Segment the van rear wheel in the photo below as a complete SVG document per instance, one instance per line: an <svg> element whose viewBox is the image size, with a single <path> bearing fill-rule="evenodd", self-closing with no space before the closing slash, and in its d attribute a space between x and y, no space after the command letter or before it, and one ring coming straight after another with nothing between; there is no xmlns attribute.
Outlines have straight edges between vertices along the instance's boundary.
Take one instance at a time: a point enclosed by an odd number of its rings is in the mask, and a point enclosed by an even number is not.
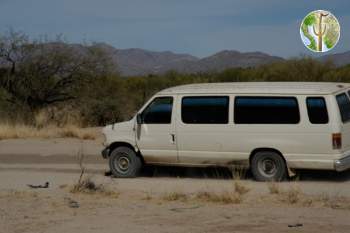
<svg viewBox="0 0 350 233"><path fill-rule="evenodd" d="M251 170L254 177L257 181L281 181L285 179L286 177L287 172L286 165L284 160L278 153L271 151L262 151L254 154L252 159L251 160Z"/></svg>
<svg viewBox="0 0 350 233"><path fill-rule="evenodd" d="M109 163L110 169L112 173L115 177L125 178L129 178L136 177L139 173L141 169L142 165L142 162L140 158L136 155L135 151L130 148L126 147L118 147L112 151L110 156L109 159Z"/></svg>

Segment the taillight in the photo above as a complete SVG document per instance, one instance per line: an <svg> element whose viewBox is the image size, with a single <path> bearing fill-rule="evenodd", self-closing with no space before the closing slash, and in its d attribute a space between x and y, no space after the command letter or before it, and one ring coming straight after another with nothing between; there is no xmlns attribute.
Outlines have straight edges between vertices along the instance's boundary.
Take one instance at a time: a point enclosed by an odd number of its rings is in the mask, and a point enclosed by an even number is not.
<svg viewBox="0 0 350 233"><path fill-rule="evenodd" d="M333 133L332 136L332 141L333 149L341 149L342 146L341 133Z"/></svg>

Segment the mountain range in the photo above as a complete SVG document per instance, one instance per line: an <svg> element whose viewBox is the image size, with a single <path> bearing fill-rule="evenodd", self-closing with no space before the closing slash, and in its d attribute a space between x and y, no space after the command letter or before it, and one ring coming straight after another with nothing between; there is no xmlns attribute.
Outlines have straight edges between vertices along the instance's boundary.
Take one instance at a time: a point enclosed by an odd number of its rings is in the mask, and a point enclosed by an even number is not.
<svg viewBox="0 0 350 233"><path fill-rule="evenodd" d="M172 70L182 73L187 73L210 72L221 71L228 68L243 67L254 67L256 66L284 60L283 58L266 54L261 52L253 52L243 53L232 50L224 50L207 57L200 58L187 54L179 54L168 51L162 52L158 52L135 48L127 49L118 49L106 44L95 44L100 48L106 51L117 66L120 73L124 76L131 76L155 74L161 74L166 72Z"/></svg>
<svg viewBox="0 0 350 233"><path fill-rule="evenodd" d="M107 44L101 43L95 45L106 51L111 56L119 71L124 76L132 76L156 74L161 74L171 70L183 73L214 72L224 70L228 68L244 67L254 67L262 65L285 60L284 58L260 52L247 52L245 53L232 50L224 50L207 57L200 58L187 54L182 54L170 52L171 51L158 52L135 48L127 49L117 49ZM350 63L350 51L347 52L322 56L315 59L323 62L331 60L336 66L342 66Z"/></svg>
<svg viewBox="0 0 350 233"><path fill-rule="evenodd" d="M281 57L275 56L260 52L245 52L245 53L232 50L224 50L207 57L200 58L187 54L174 53L169 51L159 52L146 50L137 48L123 49L118 49L105 43L96 43L91 46L104 50L111 59L122 76L141 76L155 74L161 74L170 71L176 71L180 73L191 73L214 72L219 72L229 68L235 68L240 67L244 68L249 67L254 67L275 62L284 61L285 59ZM341 66L350 64L350 51L342 53L326 55L314 58L322 62L331 61L337 66ZM80 44L71 44L69 45L76 49L76 52L84 54L86 47ZM51 46L55 44L48 44Z"/></svg>

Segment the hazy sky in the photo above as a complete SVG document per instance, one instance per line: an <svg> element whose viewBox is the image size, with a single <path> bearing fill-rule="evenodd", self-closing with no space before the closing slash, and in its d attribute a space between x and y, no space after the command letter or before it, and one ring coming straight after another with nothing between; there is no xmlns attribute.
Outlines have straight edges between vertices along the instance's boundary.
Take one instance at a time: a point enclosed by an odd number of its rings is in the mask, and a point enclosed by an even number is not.
<svg viewBox="0 0 350 233"><path fill-rule="evenodd" d="M322 9L331 11L338 19L341 25L341 37L339 43L331 52L341 52L350 50L350 0L203 0L0 0L0 28L2 33L9 28L22 31L34 38L44 35L53 38L58 34L62 33L69 42L106 42L117 48L140 48L159 51L169 50L174 52L189 53L201 57L209 55L223 49L243 51L260 51L285 57L296 56L303 54L312 54L304 46L300 40L299 27L303 18L312 10Z"/></svg>

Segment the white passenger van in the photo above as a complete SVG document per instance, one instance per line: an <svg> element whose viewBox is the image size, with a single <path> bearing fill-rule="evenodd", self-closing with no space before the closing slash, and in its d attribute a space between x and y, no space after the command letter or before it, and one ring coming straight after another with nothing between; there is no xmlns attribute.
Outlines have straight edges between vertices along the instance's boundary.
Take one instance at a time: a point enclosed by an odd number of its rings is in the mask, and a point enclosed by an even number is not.
<svg viewBox="0 0 350 233"><path fill-rule="evenodd" d="M255 179L260 181L281 180L297 169L317 169L343 171L350 168L350 84L344 83L262 82L248 82L246 83L213 83L184 85L163 90L154 95L138 112L130 121L108 125L103 130L105 137L105 148L102 154L104 158L108 158L111 171L116 177L133 177L137 175L143 164L189 166L220 166L243 165L249 166Z"/></svg>

